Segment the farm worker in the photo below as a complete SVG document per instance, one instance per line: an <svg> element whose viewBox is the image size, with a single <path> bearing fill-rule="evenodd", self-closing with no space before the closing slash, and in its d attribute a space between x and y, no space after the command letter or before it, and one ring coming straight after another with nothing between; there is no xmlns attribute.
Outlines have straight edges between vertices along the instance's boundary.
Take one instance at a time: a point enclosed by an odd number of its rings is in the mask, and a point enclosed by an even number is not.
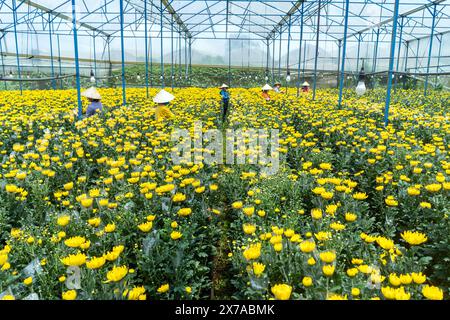
<svg viewBox="0 0 450 320"><path fill-rule="evenodd" d="M273 89L270 85L266 84L262 89L262 94L263 98L267 101L270 101L271 99L268 93L269 90L273 90Z"/></svg>
<svg viewBox="0 0 450 320"><path fill-rule="evenodd" d="M302 92L309 92L310 85L306 80L302 85Z"/></svg>
<svg viewBox="0 0 450 320"><path fill-rule="evenodd" d="M101 96L95 87L91 87L82 93L82 96L86 97L89 101L90 103L87 108L86 113L86 117L90 117L94 115L98 112L102 112L103 108L103 106L101 102L100 103L101 97Z"/></svg>
<svg viewBox="0 0 450 320"><path fill-rule="evenodd" d="M222 122L225 122L227 116L229 105L230 95L228 91L228 87L229 88L226 84L224 84L219 88L221 89L220 94L222 98Z"/></svg>
<svg viewBox="0 0 450 320"><path fill-rule="evenodd" d="M284 93L284 91L281 91L281 86L282 86L280 82L276 82L274 85L274 86L273 90L278 93Z"/></svg>
<svg viewBox="0 0 450 320"><path fill-rule="evenodd" d="M359 72L358 84L356 88L356 92L358 96L360 96L364 95L366 91L365 78L364 65L361 69L360 74Z"/></svg>
<svg viewBox="0 0 450 320"><path fill-rule="evenodd" d="M155 110L155 116L157 121L161 121L165 119L170 119L174 117L174 115L169 109L167 106L169 102L175 99L175 97L171 94L163 89L153 98L154 103L155 101L158 105Z"/></svg>

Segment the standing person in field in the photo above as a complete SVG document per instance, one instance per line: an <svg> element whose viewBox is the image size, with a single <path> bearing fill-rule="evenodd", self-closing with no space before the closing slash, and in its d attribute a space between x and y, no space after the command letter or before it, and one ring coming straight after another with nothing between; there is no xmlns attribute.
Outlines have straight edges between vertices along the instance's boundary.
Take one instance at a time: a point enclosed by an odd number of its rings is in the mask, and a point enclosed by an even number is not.
<svg viewBox="0 0 450 320"><path fill-rule="evenodd" d="M174 115L167 106L169 105L170 101L174 100L175 98L173 95L163 89L153 98L154 102L158 104L158 105L155 109L155 115L156 121L161 121L165 119L170 119L174 117Z"/></svg>
<svg viewBox="0 0 450 320"><path fill-rule="evenodd" d="M271 99L268 93L270 90L274 90L273 89L270 85L266 84L262 89L262 96L266 101L267 102L271 100Z"/></svg>
<svg viewBox="0 0 450 320"><path fill-rule="evenodd" d="M103 109L103 104L99 101L101 100L101 96L95 87L91 87L82 93L81 95L85 97L89 100L90 103L87 108L86 113L86 118L90 117L96 114L97 113L101 113Z"/></svg>
<svg viewBox="0 0 450 320"><path fill-rule="evenodd" d="M228 91L228 87L229 88L226 84L224 84L219 88L221 89L220 93L222 100L222 122L225 122L227 117L229 106L230 95Z"/></svg>

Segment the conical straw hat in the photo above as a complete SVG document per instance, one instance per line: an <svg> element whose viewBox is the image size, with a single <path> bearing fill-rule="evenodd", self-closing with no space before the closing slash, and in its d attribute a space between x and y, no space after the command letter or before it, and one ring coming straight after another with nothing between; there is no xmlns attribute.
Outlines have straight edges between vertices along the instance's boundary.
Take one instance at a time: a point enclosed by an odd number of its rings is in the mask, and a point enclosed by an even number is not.
<svg viewBox="0 0 450 320"><path fill-rule="evenodd" d="M101 96L94 86L84 91L81 95L85 97L90 99L99 100L101 99Z"/></svg>
<svg viewBox="0 0 450 320"><path fill-rule="evenodd" d="M302 85L302 86L306 86L309 87L310 85L306 80Z"/></svg>
<svg viewBox="0 0 450 320"><path fill-rule="evenodd" d="M273 90L273 88L269 85L267 84L261 89L265 91L268 90Z"/></svg>
<svg viewBox="0 0 450 320"><path fill-rule="evenodd" d="M171 94L163 89L153 98L153 101L156 103L167 103L175 99L175 97Z"/></svg>
<svg viewBox="0 0 450 320"><path fill-rule="evenodd" d="M220 87L218 88L230 88L225 84L224 84Z"/></svg>

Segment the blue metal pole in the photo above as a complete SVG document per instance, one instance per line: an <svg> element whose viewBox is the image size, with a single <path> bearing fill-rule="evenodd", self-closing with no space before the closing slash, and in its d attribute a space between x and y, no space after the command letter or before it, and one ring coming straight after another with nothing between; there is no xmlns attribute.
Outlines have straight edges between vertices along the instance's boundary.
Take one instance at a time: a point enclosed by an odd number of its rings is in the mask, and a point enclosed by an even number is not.
<svg viewBox="0 0 450 320"><path fill-rule="evenodd" d="M145 73L146 93L146 97L149 98L149 83L148 64L148 30L147 11L147 1L149 0L144 0L144 17L145 23L144 21L145 27Z"/></svg>
<svg viewBox="0 0 450 320"><path fill-rule="evenodd" d="M377 35L375 44L373 60L373 68L372 72L376 72L377 63L378 53L379 37L380 33L380 29L377 29Z"/></svg>
<svg viewBox="0 0 450 320"><path fill-rule="evenodd" d="M303 57L302 70L303 78L305 78L305 72L306 64L306 60L307 44L307 40L305 40L305 42L303 52Z"/></svg>
<svg viewBox="0 0 450 320"><path fill-rule="evenodd" d="M16 56L17 66L18 78L19 80L20 92L22 96L23 90L21 79L21 73L20 62L18 45L17 26L17 12L16 1L14 0L12 0L13 10L14 31L15 39Z"/></svg>
<svg viewBox="0 0 450 320"><path fill-rule="evenodd" d="M229 38L228 41L228 85L231 86L231 38Z"/></svg>
<svg viewBox="0 0 450 320"><path fill-rule="evenodd" d="M343 45L342 56L341 73L340 77L339 100L338 105L340 109L342 102L342 100L344 83L345 65L346 52L347 40L348 23L349 9L349 0L346 0L346 8L345 15L344 32Z"/></svg>
<svg viewBox="0 0 450 320"><path fill-rule="evenodd" d="M59 76L61 77L62 73L61 54L60 45L60 38L58 33L57 37L58 53L59 72ZM60 83L60 89L63 89L63 83L61 78Z"/></svg>
<svg viewBox="0 0 450 320"><path fill-rule="evenodd" d="M392 79L393 73L394 61L395 51L395 47L397 28L398 21L399 1L401 0L395 0L395 1L392 32L391 41L390 55L389 62L388 83L386 99L385 108L384 121L384 125L387 126L389 121L389 110L391 98Z"/></svg>
<svg viewBox="0 0 450 320"><path fill-rule="evenodd" d="M319 42L320 22L320 18L321 4L321 0L319 0L318 3L317 23L316 42L315 60L314 67L314 75L313 94L313 98L311 99L315 100L316 95L317 81L317 72L318 62L319 46Z"/></svg>
<svg viewBox="0 0 450 320"><path fill-rule="evenodd" d="M300 26L300 31L299 48L298 67L298 72L297 91L297 97L299 96L300 92L301 67L302 51L303 31L303 26L304 6L304 2L302 2L301 7Z"/></svg>
<svg viewBox="0 0 450 320"><path fill-rule="evenodd" d="M161 0L160 3L160 42L161 50L160 55L161 63L160 61L161 67L161 88L163 89L165 88L164 73L164 59L163 54L164 56L163 41L163 4Z"/></svg>
<svg viewBox="0 0 450 320"><path fill-rule="evenodd" d="M357 37L358 41L357 54L357 60L356 69L357 73L359 71L359 67L360 53L361 36L361 34L358 34L358 39Z"/></svg>
<svg viewBox="0 0 450 320"><path fill-rule="evenodd" d="M341 59L342 43L342 39L339 39L338 42L338 54L337 65L338 65L336 81L337 79L337 88L341 87L340 86L340 76L341 64L340 66Z"/></svg>
<svg viewBox="0 0 450 320"><path fill-rule="evenodd" d="M94 68L95 82L96 86L98 86L98 82L97 69L96 52L96 37L94 33L93 35L93 47L94 63Z"/></svg>
<svg viewBox="0 0 450 320"><path fill-rule="evenodd" d="M179 79L178 79L180 84L178 85L180 86L182 78L183 67L182 64L182 44L181 33L180 31L178 38L178 47L179 53L178 57L179 63Z"/></svg>
<svg viewBox="0 0 450 320"><path fill-rule="evenodd" d="M78 111L78 118L81 119L82 117L82 107L81 94L80 73L79 63L78 42L77 34L76 15L76 7L75 0L71 0L72 6L72 16L73 32L75 60L76 78L77 95Z"/></svg>
<svg viewBox="0 0 450 320"><path fill-rule="evenodd" d="M149 40L150 46L150 77L150 87L154 86L153 85L153 57L152 42L152 38L151 36Z"/></svg>
<svg viewBox="0 0 450 320"><path fill-rule="evenodd" d="M174 35L174 31L173 14L171 17L171 85L172 91L174 88L174 38L173 33Z"/></svg>
<svg viewBox="0 0 450 320"><path fill-rule="evenodd" d="M416 55L415 70L416 73L418 69L419 50L420 46L420 40L417 40Z"/></svg>
<svg viewBox="0 0 450 320"><path fill-rule="evenodd" d="M287 72L287 76L290 75L290 49L291 31L291 20L292 16L290 14L289 16L289 20L288 33L288 37L287 54L287 61L286 66ZM289 83L287 83L287 86L289 86ZM286 89L286 93L288 92Z"/></svg>
<svg viewBox="0 0 450 320"><path fill-rule="evenodd" d="M436 69L436 73L440 72L439 71L441 55L441 51L443 39L443 35L441 33L441 37L439 41L440 42L439 46L438 57ZM438 75L436 75L435 86L436 87L438 83Z"/></svg>
<svg viewBox="0 0 450 320"><path fill-rule="evenodd" d="M275 49L276 43L275 38L273 38L272 43L272 84L275 80Z"/></svg>
<svg viewBox="0 0 450 320"><path fill-rule="evenodd" d="M51 81L53 90L56 90L56 82L54 78L55 76L54 70L53 51L52 34L52 30L51 25L52 27L52 22L50 12L48 15L48 22L49 38L50 52L51 70L51 75L52 79Z"/></svg>
<svg viewBox="0 0 450 320"><path fill-rule="evenodd" d="M403 89L405 89L405 85L407 78L408 61L409 55L409 41L406 41L405 59L404 68L404 72L405 74L403 76Z"/></svg>
<svg viewBox="0 0 450 320"><path fill-rule="evenodd" d="M6 77L6 73L4 61L3 54L2 45L2 41L5 35L4 33L1 38L0 36L0 53L2 65L2 69L3 77ZM7 83L8 82L4 81L4 87L6 91L7 89Z"/></svg>
<svg viewBox="0 0 450 320"><path fill-rule="evenodd" d="M192 38L189 38L189 86L192 86Z"/></svg>
<svg viewBox="0 0 450 320"><path fill-rule="evenodd" d="M279 57L278 66L278 73L277 77L278 81L282 80L280 79L281 75L281 59L282 43L282 34L280 30L280 34L279 49L279 54L278 59Z"/></svg>
<svg viewBox="0 0 450 320"><path fill-rule="evenodd" d="M437 6L435 3L434 6L432 16L433 16L432 21L432 25L431 32L429 49L427 65L427 72L426 76L425 83L424 95L427 96L428 82L429 77L428 73L429 73L431 59L433 42L435 27L435 22L437 13L436 12Z"/></svg>
<svg viewBox="0 0 450 320"><path fill-rule="evenodd" d="M126 89L125 68L125 59L124 38L124 15L123 4L123 0L119 0L120 6L120 24L121 44L121 50L122 78L122 88L123 104L125 107L126 103Z"/></svg>
<svg viewBox="0 0 450 320"><path fill-rule="evenodd" d="M400 57L401 53L402 37L403 28L404 22L403 24L404 18L402 15L400 23L400 27L399 34L400 32L399 38L399 42L397 55L397 59L396 72L400 71L399 70ZM397 76L395 76L394 89L395 91L397 84Z"/></svg>

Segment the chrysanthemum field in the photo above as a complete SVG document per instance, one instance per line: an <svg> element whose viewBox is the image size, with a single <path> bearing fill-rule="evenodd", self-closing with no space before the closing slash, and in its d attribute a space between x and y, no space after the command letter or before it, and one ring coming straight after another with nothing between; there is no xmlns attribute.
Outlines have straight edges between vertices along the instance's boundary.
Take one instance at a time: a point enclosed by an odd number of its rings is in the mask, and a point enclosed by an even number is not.
<svg viewBox="0 0 450 320"><path fill-rule="evenodd" d="M71 112L76 105L76 91L49 91L1 92L0 100L0 299L108 299L154 300L159 299L265 299L440 300L449 298L450 278L449 158L450 120L448 116L450 93L434 92L424 97L421 91L397 90L393 96L389 125L384 128L383 115L385 92L380 88L359 99L349 91L342 108L337 108L337 90L318 90L315 102L305 93L272 94L272 101L265 103L258 89L230 89L232 105L227 125L221 123L218 89L174 89L175 99L169 107L176 117L171 121L155 122L154 103L147 99L145 89L128 89L128 107L120 107L122 94L118 89L102 89L104 114L78 121ZM224 165L204 164L201 157L182 164L173 164L171 133L173 129L187 129L192 136L195 121L201 121L203 129L242 129L249 148L237 151L247 155L257 152L250 145L255 136L245 133L247 128L279 129L280 137L276 155L281 160L278 173L270 175L260 172L267 163ZM150 89L150 97L158 91ZM210 152L206 146L199 151Z"/></svg>

